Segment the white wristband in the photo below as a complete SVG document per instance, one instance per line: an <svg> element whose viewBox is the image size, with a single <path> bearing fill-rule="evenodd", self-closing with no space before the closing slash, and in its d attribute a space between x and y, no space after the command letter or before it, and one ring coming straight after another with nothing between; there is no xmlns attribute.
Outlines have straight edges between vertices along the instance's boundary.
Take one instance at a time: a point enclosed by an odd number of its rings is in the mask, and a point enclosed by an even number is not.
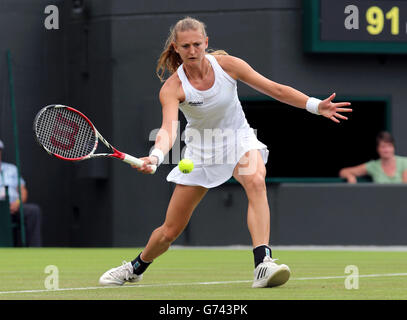
<svg viewBox="0 0 407 320"><path fill-rule="evenodd" d="M320 115L318 108L319 105L322 100L312 97L310 97L307 102L306 105L306 110L313 114Z"/></svg>
<svg viewBox="0 0 407 320"><path fill-rule="evenodd" d="M164 161L164 154L161 149L155 148L155 150L154 148L150 154L150 156L156 156L158 160L157 167Z"/></svg>

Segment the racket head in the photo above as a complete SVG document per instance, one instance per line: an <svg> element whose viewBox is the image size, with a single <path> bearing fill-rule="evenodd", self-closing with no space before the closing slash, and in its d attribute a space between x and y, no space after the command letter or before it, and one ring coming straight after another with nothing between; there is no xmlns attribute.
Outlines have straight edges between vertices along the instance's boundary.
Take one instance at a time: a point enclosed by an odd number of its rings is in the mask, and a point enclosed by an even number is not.
<svg viewBox="0 0 407 320"><path fill-rule="evenodd" d="M95 152L98 144L98 134L96 129L90 120L83 114L74 108L67 106L56 104L46 106L39 111L34 120L33 125L34 134L37 142L46 152L60 159L70 161L78 161L86 159Z"/></svg>

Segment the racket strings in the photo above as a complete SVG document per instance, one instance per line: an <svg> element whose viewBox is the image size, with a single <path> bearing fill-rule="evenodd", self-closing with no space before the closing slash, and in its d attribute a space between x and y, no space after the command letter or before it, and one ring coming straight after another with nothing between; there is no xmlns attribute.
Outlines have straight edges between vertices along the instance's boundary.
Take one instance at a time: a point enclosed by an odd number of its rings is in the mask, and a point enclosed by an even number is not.
<svg viewBox="0 0 407 320"><path fill-rule="evenodd" d="M71 110L62 107L56 108L46 108L39 116L35 127L38 140L48 151L57 155L70 159L80 158L88 155L92 153L96 147L97 140L95 131L83 116Z"/></svg>

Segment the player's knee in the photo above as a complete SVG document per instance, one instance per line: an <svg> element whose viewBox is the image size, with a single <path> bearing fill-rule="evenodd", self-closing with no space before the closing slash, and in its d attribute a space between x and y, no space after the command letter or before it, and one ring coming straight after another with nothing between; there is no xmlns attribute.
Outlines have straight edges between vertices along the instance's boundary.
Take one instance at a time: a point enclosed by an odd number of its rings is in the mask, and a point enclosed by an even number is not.
<svg viewBox="0 0 407 320"><path fill-rule="evenodd" d="M245 184L245 188L247 192L251 193L255 193L264 192L266 189L265 179L264 175L260 173L256 173L256 174L250 176L246 178Z"/></svg>
<svg viewBox="0 0 407 320"><path fill-rule="evenodd" d="M174 242L178 237L180 232L176 229L163 226L161 232L163 242L170 243Z"/></svg>

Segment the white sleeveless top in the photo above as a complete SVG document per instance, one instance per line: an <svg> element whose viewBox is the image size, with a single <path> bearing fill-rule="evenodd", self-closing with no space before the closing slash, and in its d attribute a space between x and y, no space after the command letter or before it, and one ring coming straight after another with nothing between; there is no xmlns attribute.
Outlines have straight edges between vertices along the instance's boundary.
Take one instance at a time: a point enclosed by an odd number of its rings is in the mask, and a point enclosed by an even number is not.
<svg viewBox="0 0 407 320"><path fill-rule="evenodd" d="M221 67L214 56L209 54L205 56L209 61L214 71L215 79L213 86L207 90L202 91L194 88L189 81L181 64L177 71L185 94L185 100L179 106L187 121L185 132L185 141L186 147L184 157L194 162L194 170L188 174L181 173L177 165L167 176L167 181L185 185L200 186L211 188L221 185L232 177L234 168L242 156L249 150L259 149L265 164L267 162L268 154L267 146L260 142L247 121L237 94L237 81L228 75Z"/></svg>

